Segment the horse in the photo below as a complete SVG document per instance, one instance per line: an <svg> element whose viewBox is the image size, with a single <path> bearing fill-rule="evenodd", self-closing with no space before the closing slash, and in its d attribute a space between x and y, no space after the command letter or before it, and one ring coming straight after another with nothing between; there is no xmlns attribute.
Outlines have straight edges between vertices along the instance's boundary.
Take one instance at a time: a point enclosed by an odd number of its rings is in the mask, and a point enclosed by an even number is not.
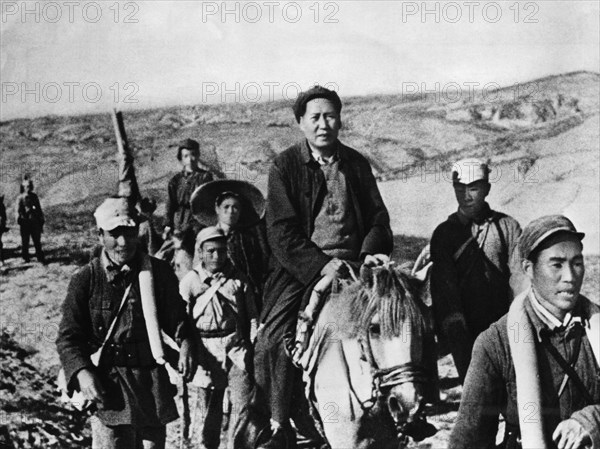
<svg viewBox="0 0 600 449"><path fill-rule="evenodd" d="M347 284L337 293L332 293L319 313L309 348L309 358L304 375L307 396L320 416L323 432L331 448L398 448L406 445L410 438L419 441L435 433L435 428L425 420L425 403L435 401L437 394L437 369L432 325L425 307L419 298L419 282L408 273L391 262L375 268L362 267L360 279Z"/></svg>
<svg viewBox="0 0 600 449"><path fill-rule="evenodd" d="M425 404L437 400L437 361L435 356L433 331L426 307L419 299L420 283L407 272L390 262L378 267L361 267L359 278L334 283L328 298L321 305L307 349L301 358L301 364L304 369L305 393L311 407L311 413L324 438L332 449L358 448L363 449L396 449L405 447L411 439L419 441L434 434L437 430L425 419ZM247 427L239 447L256 448L269 430L256 425ZM264 426L269 419L263 416L255 420ZM291 441L287 449L295 447Z"/></svg>

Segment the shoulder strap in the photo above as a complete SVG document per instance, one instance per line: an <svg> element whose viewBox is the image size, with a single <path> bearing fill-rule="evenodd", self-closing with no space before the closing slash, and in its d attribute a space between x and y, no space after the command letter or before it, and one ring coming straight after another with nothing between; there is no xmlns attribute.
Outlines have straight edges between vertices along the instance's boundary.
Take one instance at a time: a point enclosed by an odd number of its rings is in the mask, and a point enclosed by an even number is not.
<svg viewBox="0 0 600 449"><path fill-rule="evenodd" d="M547 330L544 329L540 332L541 340L544 346L564 371L573 381L575 385L583 396L586 402L586 405L590 405L594 403L593 399L575 370L560 354L556 348L550 342ZM581 344L581 335L579 335L577 339L579 344ZM579 328L579 332L583 332L583 328ZM578 354L579 350L577 347L576 351Z"/></svg>
<svg viewBox="0 0 600 449"><path fill-rule="evenodd" d="M117 312L111 323L103 342L99 349L94 353L90 356L92 361L94 365L98 366L99 365L102 353L105 346L112 336L114 332L115 327L119 317L123 309L129 295L130 289L131 291L132 284L130 283L125 290L125 291Z"/></svg>
<svg viewBox="0 0 600 449"><path fill-rule="evenodd" d="M453 259L455 262L459 259L466 249L471 242L475 240L475 238L472 234L458 249L453 255Z"/></svg>
<svg viewBox="0 0 600 449"><path fill-rule="evenodd" d="M225 282L225 278L221 278L216 282L209 287L206 291L196 298L196 302L193 308L193 318L196 319L202 315L213 297Z"/></svg>
<svg viewBox="0 0 600 449"><path fill-rule="evenodd" d="M123 309L128 297L133 284L131 282L125 290L124 294L120 303L119 308L115 316L112 321L104 340L103 347L112 336L115 327L119 317Z"/></svg>

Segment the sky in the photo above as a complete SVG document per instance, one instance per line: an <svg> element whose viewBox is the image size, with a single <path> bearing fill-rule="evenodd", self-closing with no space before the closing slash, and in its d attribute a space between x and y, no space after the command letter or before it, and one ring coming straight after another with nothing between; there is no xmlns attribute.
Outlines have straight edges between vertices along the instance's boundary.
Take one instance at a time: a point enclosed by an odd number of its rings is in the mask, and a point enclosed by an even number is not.
<svg viewBox="0 0 600 449"><path fill-rule="evenodd" d="M342 96L381 93L440 91L451 86L463 89L511 85L549 75L582 70L600 72L600 1L478 1L436 2L406 1L274 1L240 2L184 1L0 1L1 11L0 75L2 91L0 119L100 112L116 107L124 110L162 106L238 102L258 102L295 98L298 92L318 83L338 90Z"/></svg>

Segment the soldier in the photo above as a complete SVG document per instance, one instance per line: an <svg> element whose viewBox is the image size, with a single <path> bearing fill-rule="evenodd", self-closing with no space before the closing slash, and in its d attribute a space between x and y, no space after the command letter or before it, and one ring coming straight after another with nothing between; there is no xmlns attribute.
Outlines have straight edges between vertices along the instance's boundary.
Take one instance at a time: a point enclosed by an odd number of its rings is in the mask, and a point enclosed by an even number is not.
<svg viewBox="0 0 600 449"><path fill-rule="evenodd" d="M272 251L269 273L265 283L261 327L257 337L255 361L256 379L260 393L266 402L271 419L272 436L261 448L281 448L292 435L290 423L292 387L299 373L293 366L285 345L284 336L293 337L303 296L324 276L346 275L344 260L358 264L375 254L388 254L392 251L393 239L388 215L368 160L355 150L341 143L337 137L342 126L341 117L342 102L336 92L317 86L298 95L293 110L296 119L306 138L279 154L272 164L269 174L266 217L268 242Z"/></svg>
<svg viewBox="0 0 600 449"><path fill-rule="evenodd" d="M29 262L29 240L31 236L36 252L36 256L39 262L46 264L44 253L41 244L41 235L43 232L43 228L45 221L44 216L38 196L33 191L34 189L33 180L26 178L22 183L19 196L17 200L16 215L17 223L19 224L22 244L22 256L25 262Z"/></svg>
<svg viewBox="0 0 600 449"><path fill-rule="evenodd" d="M476 159L465 159L454 164L452 171L453 186L459 209L436 228L431 239L431 292L436 322L439 332L450 348L461 382L466 374L474 341L481 332L507 312L513 295L520 292L523 277L519 263L517 244L521 229L517 221L508 215L492 210L485 200L490 191L488 164Z"/></svg>
<svg viewBox="0 0 600 449"><path fill-rule="evenodd" d="M506 423L505 438L501 448L540 448L579 449L600 447L600 321L600 307L580 294L585 269L582 248L583 235L565 216L554 215L537 218L525 227L519 243L523 268L532 286L516 297L507 314L492 325L478 337L475 343L472 362L467 374L456 425L452 431L449 448L453 449L470 448L495 448L499 414L503 415Z"/></svg>
<svg viewBox="0 0 600 449"><path fill-rule="evenodd" d="M256 336L257 316L253 292L246 276L235 267L227 257L227 237L221 228L210 226L199 231L196 243L196 252L199 263L181 280L180 293L188 303L188 309L196 326L196 332L202 341L200 358L201 363L191 384L197 388L197 399L192 410L192 442L205 449L215 449L219 447L225 388L229 387L233 411L230 416L228 446L232 449L241 414L250 397L251 347Z"/></svg>
<svg viewBox="0 0 600 449"><path fill-rule="evenodd" d="M176 232L182 235L189 233L195 236L200 227L194 218L191 211L190 201L192 193L199 187L205 183L213 180L213 174L199 167L200 150L198 141L190 139L185 139L176 145L177 149L177 158L180 162L182 166L182 171L171 178L168 185L167 222L164 232L167 236ZM188 251L193 251L193 248L189 248Z"/></svg>
<svg viewBox="0 0 600 449"><path fill-rule="evenodd" d="M149 256L139 248L138 233L138 213L126 198L107 198L94 213L102 246L101 254L76 273L71 280L63 306L57 341L58 352L65 372L66 384L72 389L79 389L88 400L97 404L98 411L92 421L92 448L97 449L165 448L166 423L177 419L177 411L173 398L174 390L166 370L161 340L161 330L181 345L177 368L188 381L196 369L196 350L192 327L187 315L185 305L178 293L178 281L167 263Z"/></svg>

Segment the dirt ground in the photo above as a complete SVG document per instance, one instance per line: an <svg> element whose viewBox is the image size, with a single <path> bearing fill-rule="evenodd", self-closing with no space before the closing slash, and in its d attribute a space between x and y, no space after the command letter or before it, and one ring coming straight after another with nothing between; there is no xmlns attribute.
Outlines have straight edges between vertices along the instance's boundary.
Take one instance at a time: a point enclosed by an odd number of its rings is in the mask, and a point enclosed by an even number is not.
<svg viewBox="0 0 600 449"><path fill-rule="evenodd" d="M3 336L0 354L3 370L0 386L0 447L36 448L47 447L89 447L89 429L78 415L72 413L59 402L54 381L59 365L54 343L60 318L60 308L70 276L89 256L89 252L96 242L92 231L79 233L45 234L43 240L49 264L44 266L35 261L25 264L19 257L19 243L15 232L3 236L8 260L1 269L0 294L0 332ZM411 447L428 448L445 448L459 405L461 390L451 358L447 356L439 360L442 401L429 408L430 420L439 430L437 435ZM425 242L423 238L396 236L396 259L400 261L413 260ZM583 293L598 299L599 256L587 256L587 275ZM179 422L168 426L168 448L178 448ZM14 445L1 446L5 441L12 441ZM9 334L15 343L6 344Z"/></svg>
<svg viewBox="0 0 600 449"><path fill-rule="evenodd" d="M559 94L577 99L582 112L561 114L546 122L515 127L502 127L468 113L472 108L490 106L479 98L450 105L440 105L430 95L418 101L404 101L396 96L375 96L350 99L344 107L344 129L340 140L364 153L371 161L396 234L394 259L401 262L414 260L438 223L455 210L455 200L448 179L443 176L450 162L465 157L491 158L494 178L489 199L492 207L514 216L522 225L539 216L551 213L567 214L586 235L584 246L587 273L583 293L595 302L600 299L600 246L598 144L600 140L599 73L578 72L536 80L534 86L548 100ZM3 235L6 262L0 269L0 448L57 448L90 447L89 429L82 418L69 412L59 402L53 381L59 366L54 343L67 283L76 269L87 261L97 239L93 231L92 212L105 196L112 194L117 180L114 135L108 113L87 116L51 117L0 122L1 164L0 186L11 218L22 174L32 174L48 220L43 240L49 262L45 267L35 261L25 264L20 260L18 227L9 219L10 232ZM264 192L269 164L277 153L297 140L300 134L285 102L275 104L194 106L127 113L127 131L136 153L136 170L142 192L158 200L157 216L164 215L167 179L180 168L168 145L173 141L192 136L200 141L204 161L210 166L218 164L227 177L248 180ZM440 431L414 448L445 448L462 392L450 357L438 360L443 400L430 408L430 419ZM178 422L169 426L169 448L177 448ZM510 102L517 94L509 88L500 90L499 104Z"/></svg>

